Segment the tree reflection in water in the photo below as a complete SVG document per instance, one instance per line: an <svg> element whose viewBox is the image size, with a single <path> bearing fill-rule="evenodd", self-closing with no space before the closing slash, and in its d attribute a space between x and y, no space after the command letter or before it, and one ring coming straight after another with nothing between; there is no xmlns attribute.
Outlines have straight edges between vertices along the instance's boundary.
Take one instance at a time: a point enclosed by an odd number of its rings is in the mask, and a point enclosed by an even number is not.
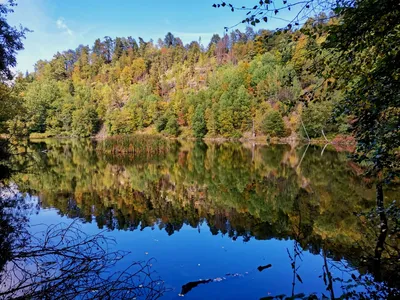
<svg viewBox="0 0 400 300"><path fill-rule="evenodd" d="M212 233L226 235L233 239L242 237L244 242L254 239L293 239L295 248L287 250L293 269L293 285L290 297L310 297L296 293L298 285L307 284L307 278L302 275L302 252L306 250L322 257L320 280L327 286L325 296L330 299L342 296L334 293L334 287L340 287L343 298L388 298L398 296L399 281L398 244L399 221L398 206L394 203L385 210L384 206L399 195L395 187L389 187L385 192L388 197L376 206L375 186L357 176L358 169L349 163L345 154L325 149L321 158L321 149L310 146L299 148L282 145L266 147L257 145L186 143L169 148L170 152L151 156L111 155L97 151L96 144L89 141L56 141L32 145L33 159L37 164L27 175L14 178L20 189L39 195L42 207L56 207L60 214L86 222L96 221L99 228L130 230L158 227L171 235L180 230L185 224L195 228L206 222ZM349 274L349 281L334 276L337 272Z"/></svg>
<svg viewBox="0 0 400 300"><path fill-rule="evenodd" d="M112 250L116 240L101 234L89 235L84 232L76 221L69 224L45 225L28 226L28 222L31 211L40 209L34 202L29 202L29 198L21 196L16 186L6 181L8 176L2 176L0 186L0 295L0 299L134 299L158 299L165 291L164 282L158 278L152 269L152 260L145 262L134 262L123 265L122 260L129 258L129 252ZM115 272L116 266L120 270Z"/></svg>
<svg viewBox="0 0 400 300"><path fill-rule="evenodd" d="M398 246L400 234L400 210L395 201L386 209L384 208L383 191L381 186L377 186L377 207L366 213L358 213L357 216L360 217L371 235L376 237L376 242L370 241L369 249L362 245L357 245L364 248L364 252L359 256L349 253L344 257L351 263L347 263L333 259L335 255L335 249L330 249L330 245L323 245L319 254L323 257L322 273L319 277L325 284L327 293L321 295L325 299L399 299L400 295L400 263L400 250ZM288 252L293 272L292 294L289 296L285 295L269 296L262 299L320 299L316 294L307 295L295 293L296 284L304 284L299 272L301 265L298 265L297 260L301 261L302 251L297 242L301 238L298 233L295 239L293 253ZM333 277L333 270L343 274L350 274L351 279L345 280L341 277ZM339 297L335 296L334 287L336 285L340 286L342 293ZM296 225L295 232L300 228ZM391 237L388 242L387 237Z"/></svg>

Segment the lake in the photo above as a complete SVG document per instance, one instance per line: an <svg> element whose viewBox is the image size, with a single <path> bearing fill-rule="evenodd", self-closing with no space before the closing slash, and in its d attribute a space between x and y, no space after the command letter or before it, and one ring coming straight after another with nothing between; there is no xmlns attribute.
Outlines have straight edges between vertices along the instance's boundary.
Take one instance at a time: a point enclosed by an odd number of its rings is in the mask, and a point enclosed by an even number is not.
<svg viewBox="0 0 400 300"><path fill-rule="evenodd" d="M17 185L23 199L35 204L28 217L30 226L40 224L77 223L85 234L93 235L101 233L116 240L113 249L131 252L114 267L118 270L131 261L151 261L151 271L164 283L163 299L265 299L284 296L302 299L311 295L316 298L360 297L355 295L374 295L383 297L385 290L399 287L398 256L391 260L400 241L388 215L388 230L383 251L377 246L380 240L379 218L373 214L376 210L375 189L370 180L361 178L361 169L348 160L348 153L337 151L332 145L325 148L315 146L263 145L232 143L213 143L168 141L167 151L106 152L101 150L100 144L90 140L51 140L30 143L25 157L30 162L21 173L16 173L12 179ZM390 187L385 192L385 203L388 207L400 194L398 187Z"/></svg>

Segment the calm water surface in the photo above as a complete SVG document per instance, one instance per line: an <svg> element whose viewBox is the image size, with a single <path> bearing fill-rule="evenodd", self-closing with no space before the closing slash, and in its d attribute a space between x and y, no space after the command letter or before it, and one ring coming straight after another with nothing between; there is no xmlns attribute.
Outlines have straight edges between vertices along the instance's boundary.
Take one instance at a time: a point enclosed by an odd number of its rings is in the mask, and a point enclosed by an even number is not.
<svg viewBox="0 0 400 300"><path fill-rule="evenodd" d="M372 265L377 243L377 234L359 213L369 211L375 207L375 191L373 185L356 175L360 170L348 161L346 153L327 148L321 155L322 149L314 146L291 147L287 145L266 146L234 144L175 143L167 153L147 155L117 154L105 154L96 150L96 144L90 141L54 140L30 145L33 164L25 174L17 174L14 179L20 189L40 204L38 212L30 217L30 224L54 224L76 220L81 224L84 231L90 234L106 230L105 234L116 238L116 249L131 251L129 259L143 261L154 258L153 269L163 279L168 290L163 297L167 299L178 299L183 296L188 299L257 299L281 295L302 297L314 294L318 297L338 297L346 292L346 288L356 278L369 274L374 278L396 281L384 266L377 271ZM393 188L385 192L387 204L395 199L400 193ZM353 290L362 291L365 287L359 286Z"/></svg>

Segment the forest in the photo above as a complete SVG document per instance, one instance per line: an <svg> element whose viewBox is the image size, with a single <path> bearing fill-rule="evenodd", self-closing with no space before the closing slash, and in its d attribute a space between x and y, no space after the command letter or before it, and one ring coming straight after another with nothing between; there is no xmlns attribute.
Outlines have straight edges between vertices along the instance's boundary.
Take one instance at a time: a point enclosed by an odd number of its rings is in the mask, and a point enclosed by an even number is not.
<svg viewBox="0 0 400 300"><path fill-rule="evenodd" d="M157 41L145 41L141 38L123 37L97 39L92 46L83 45L55 54L51 61L40 60L35 64L35 72L17 75L6 110L0 114L1 129L17 136L26 135L33 137L66 136L78 137L123 135L141 132L151 134L160 133L172 137L207 137L244 138L264 137L319 138L325 135L331 136L347 133L349 117L343 116L333 118L333 111L341 96L340 90L331 91L327 98L327 82L315 66L323 63L329 53L321 45L327 37L323 28L336 21L323 13L314 18L310 18L301 28L284 32L258 29L248 26L244 32L236 28L222 36L215 33L207 46L200 39L184 46L181 39L169 32ZM321 28L318 34L311 35L311 28ZM1 88L9 88L3 84Z"/></svg>

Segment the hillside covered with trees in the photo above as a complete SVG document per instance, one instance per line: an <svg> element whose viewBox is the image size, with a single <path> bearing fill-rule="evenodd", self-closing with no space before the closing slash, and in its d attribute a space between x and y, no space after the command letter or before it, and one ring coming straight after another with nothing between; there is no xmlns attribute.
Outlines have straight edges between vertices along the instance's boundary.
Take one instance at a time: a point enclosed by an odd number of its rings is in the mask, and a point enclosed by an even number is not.
<svg viewBox="0 0 400 300"><path fill-rule="evenodd" d="M196 137L254 137L259 136L282 137L306 137L317 138L324 135L346 133L348 120L344 118L331 118L335 104L340 100L340 92L330 93L330 98L326 97L326 81L314 71L316 65L322 64L328 53L320 47L326 38L324 33L312 36L308 33L310 28L323 28L336 20L323 14L314 19L309 19L301 29L277 32L249 27L242 33L238 28L224 36L214 35L207 46L198 40L184 46L180 38L168 32L163 39L145 41L141 38L123 37L97 39L92 46L79 45L76 49L58 53L49 61L40 60L36 63L34 72L19 75L15 80L7 111L2 112L0 118L2 129L18 135L87 137L97 135L105 136L127 134L138 132L155 133L159 132L169 136ZM310 102L310 98L322 100Z"/></svg>

